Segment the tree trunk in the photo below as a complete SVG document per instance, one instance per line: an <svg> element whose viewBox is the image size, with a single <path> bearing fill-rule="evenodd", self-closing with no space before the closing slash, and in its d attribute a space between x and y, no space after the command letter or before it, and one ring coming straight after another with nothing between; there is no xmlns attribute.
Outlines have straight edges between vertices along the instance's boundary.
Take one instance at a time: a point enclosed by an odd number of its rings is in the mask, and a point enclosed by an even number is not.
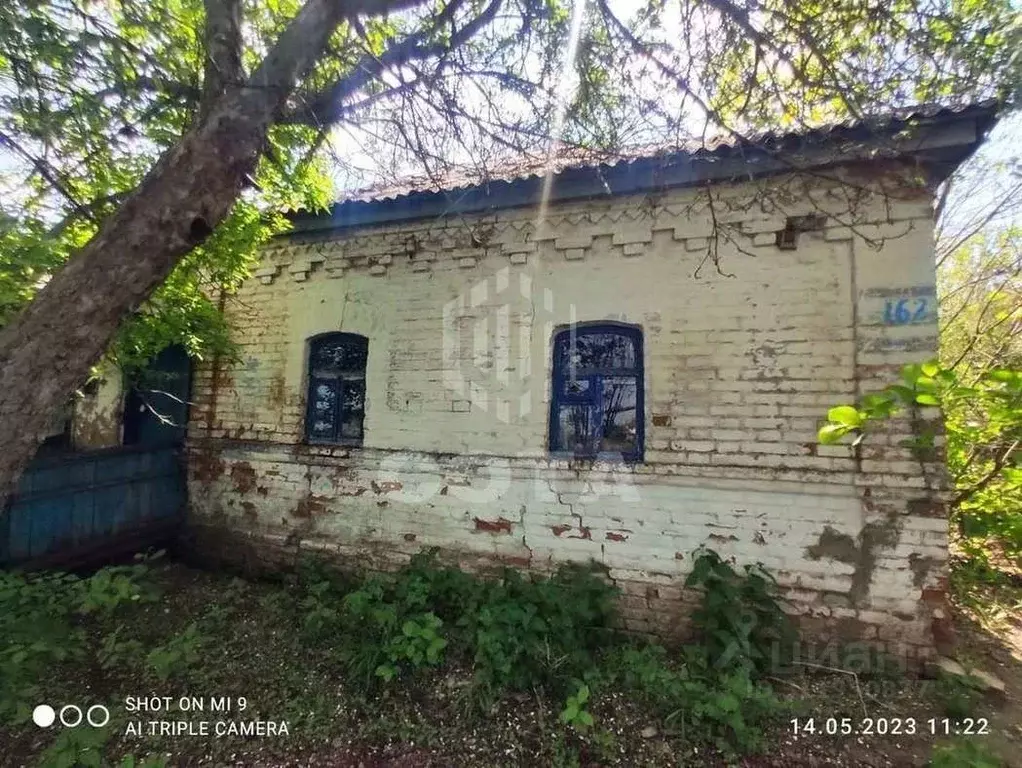
<svg viewBox="0 0 1022 768"><path fill-rule="evenodd" d="M160 159L140 186L104 224L98 234L59 271L12 323L0 331L0 505L2 511L19 475L33 455L54 412L87 377L90 368L104 354L123 319L142 304L185 254L204 240L228 213L264 148L268 131L297 83L326 48L329 38L342 19L412 4L407 0L308 0L247 83L229 87L192 129Z"/></svg>

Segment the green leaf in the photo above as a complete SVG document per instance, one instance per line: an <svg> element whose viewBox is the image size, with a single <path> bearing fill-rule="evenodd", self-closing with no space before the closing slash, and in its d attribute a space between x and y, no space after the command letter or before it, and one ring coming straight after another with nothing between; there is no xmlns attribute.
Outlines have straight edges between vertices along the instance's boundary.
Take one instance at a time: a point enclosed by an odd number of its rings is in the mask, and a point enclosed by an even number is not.
<svg viewBox="0 0 1022 768"><path fill-rule="evenodd" d="M858 427L862 425L864 419L861 413L854 406L843 405L829 409L827 416L829 421L844 425L850 427Z"/></svg>
<svg viewBox="0 0 1022 768"><path fill-rule="evenodd" d="M853 430L852 428L839 424L827 424L820 428L818 432L818 442L825 445L836 444L846 435Z"/></svg>
<svg viewBox="0 0 1022 768"><path fill-rule="evenodd" d="M915 399L918 404L929 406L940 406L940 400L935 395L927 393L919 393Z"/></svg>
<svg viewBox="0 0 1022 768"><path fill-rule="evenodd" d="M914 403L915 392L913 388L902 385L890 385L887 389L890 393L906 404Z"/></svg>

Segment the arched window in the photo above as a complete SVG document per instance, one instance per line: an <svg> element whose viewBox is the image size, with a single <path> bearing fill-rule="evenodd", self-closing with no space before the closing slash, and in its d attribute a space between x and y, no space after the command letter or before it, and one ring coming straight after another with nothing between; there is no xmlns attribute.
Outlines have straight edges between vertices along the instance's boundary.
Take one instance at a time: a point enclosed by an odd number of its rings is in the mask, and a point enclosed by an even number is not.
<svg viewBox="0 0 1022 768"><path fill-rule="evenodd" d="M643 449L644 415L643 406L643 358L641 329L635 327L612 324L571 326L556 333L553 346L553 374L550 422L550 448L552 453L594 458L620 458L630 461L641 461Z"/></svg>
<svg viewBox="0 0 1022 768"><path fill-rule="evenodd" d="M365 337L347 333L333 333L317 336L310 340L306 434L308 441L350 444L362 443L365 402L365 377L368 342Z"/></svg>

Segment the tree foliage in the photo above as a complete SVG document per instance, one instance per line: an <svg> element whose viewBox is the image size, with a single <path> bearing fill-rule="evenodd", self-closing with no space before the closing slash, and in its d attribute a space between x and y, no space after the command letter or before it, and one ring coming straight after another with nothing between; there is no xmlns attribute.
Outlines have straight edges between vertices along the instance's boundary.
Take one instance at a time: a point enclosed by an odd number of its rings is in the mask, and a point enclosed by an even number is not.
<svg viewBox="0 0 1022 768"><path fill-rule="evenodd" d="M434 182L458 166L484 179L489 166L524 155L542 156L554 145L615 150L633 143L668 143L718 132L734 138L763 127L795 128L844 117L861 117L919 101L961 102L992 96L1011 100L1018 84L1020 27L1010 0L904 0L880 4L807 0L651 0L634 5L604 0L349 0L11 0L0 7L0 319L0 349L10 358L21 334L54 334L38 344L60 345L59 330L30 326L51 311L79 312L65 323L92 328L97 345L130 371L165 345L182 342L196 358L232 351L219 308L247 273L259 245L288 226L283 213L294 208L319 209L341 185L383 180L418 170ZM117 322L88 320L55 286L60 265L95 246L98 237L131 225L125 205L144 205L161 180L205 173L187 137L214 135L229 106L246 141L259 138L260 160L252 170L238 157L244 188L220 179L195 227L185 232L146 223L155 252L134 285L112 284L104 298ZM38 433L43 411L66 397L63 375L30 396L0 404L4 434ZM87 373L73 356L44 362L33 353L33 365L74 369L65 380L82 383ZM59 305L21 311L36 296ZM253 117L256 105L273 111L269 120ZM167 273L162 253L180 263Z"/></svg>

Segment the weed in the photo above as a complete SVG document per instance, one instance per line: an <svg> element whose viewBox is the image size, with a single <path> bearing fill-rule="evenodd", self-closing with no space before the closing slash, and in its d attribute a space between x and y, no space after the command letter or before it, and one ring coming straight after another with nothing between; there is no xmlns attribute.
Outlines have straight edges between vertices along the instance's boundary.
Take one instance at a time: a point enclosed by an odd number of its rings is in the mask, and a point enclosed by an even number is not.
<svg viewBox="0 0 1022 768"><path fill-rule="evenodd" d="M531 690L535 687L559 694L572 679L579 678L594 666L601 648L613 635L611 628L615 616L613 602L615 590L597 577L591 568L565 566L549 579L528 579L514 571L507 571L501 580L487 583L478 604L461 618L458 624L468 630L465 639L475 665L477 682L484 693L494 694L503 690Z"/></svg>
<svg viewBox="0 0 1022 768"><path fill-rule="evenodd" d="M737 572L714 551L703 548L695 552L693 568L686 581L686 587L699 588L703 591L701 604L692 615L693 626L700 635L707 663L721 670L749 665L756 673L766 673L772 664L787 659L793 647L794 632L790 622L779 605L775 579L759 565L746 565L742 573Z"/></svg>
<svg viewBox="0 0 1022 768"><path fill-rule="evenodd" d="M984 745L972 738L960 738L939 743L934 746L929 765L933 768L1001 768L1003 762Z"/></svg>
<svg viewBox="0 0 1022 768"><path fill-rule="evenodd" d="M40 755L39 764L42 768L100 768L103 764L103 748L112 735L112 728L94 728L80 727L61 730L52 744Z"/></svg>
<svg viewBox="0 0 1022 768"><path fill-rule="evenodd" d="M977 704L982 697L982 684L973 677L939 673L935 684L935 695L942 709L948 717L959 718L970 716L976 711Z"/></svg>
<svg viewBox="0 0 1022 768"><path fill-rule="evenodd" d="M595 758L602 763L615 763L621 756L621 750L617 738L613 732L605 729L597 728L589 736L588 744Z"/></svg>
<svg viewBox="0 0 1022 768"><path fill-rule="evenodd" d="M761 745L763 722L781 712L781 706L770 687L752 680L749 668L740 666L725 672L705 665L702 649L689 649L687 660L670 660L662 647L653 645L620 649L605 658L603 678L606 682L629 693L647 706L663 720L665 729L691 741L710 741L725 753L753 751Z"/></svg>
<svg viewBox="0 0 1022 768"><path fill-rule="evenodd" d="M289 696L283 705L282 719L290 723L296 733L300 732L311 738L322 739L329 735L332 718L337 708L336 697L322 692L303 691Z"/></svg>
<svg viewBox="0 0 1022 768"><path fill-rule="evenodd" d="M204 637L200 632L196 622L192 622L180 633L161 645L157 646L150 650L146 658L149 666L155 676L161 681L165 681L173 675L181 673L198 662L201 656L201 649L205 641Z"/></svg>
<svg viewBox="0 0 1022 768"><path fill-rule="evenodd" d="M97 652L97 656L101 667L107 670L134 666L144 655L144 645L136 639L124 639L120 633L126 628L123 624L118 626L113 632L102 634Z"/></svg>
<svg viewBox="0 0 1022 768"><path fill-rule="evenodd" d="M575 693L568 696L564 707L559 717L560 722L579 731L583 731L593 726L595 720L587 708L590 692L589 686L585 684L580 684Z"/></svg>
<svg viewBox="0 0 1022 768"><path fill-rule="evenodd" d="M449 642L438 634L443 622L434 613L426 613L418 617L406 619L402 625L401 634L391 637L388 641L385 652L389 662L380 665L375 669L375 674L385 680L390 680L396 677L402 664L407 664L413 669L418 669L424 666L435 666L441 662L443 652Z"/></svg>
<svg viewBox="0 0 1022 768"><path fill-rule="evenodd" d="M369 683L374 677L388 682L403 673L438 664L449 653L473 663L479 703L489 703L504 690L555 690L559 695L569 682L594 666L600 644L612 634L614 590L589 568L567 565L550 578L529 578L509 569L496 579L482 579L437 563L435 553L427 552L413 558L409 565L391 577L371 576L347 595L340 592L350 582L308 565L303 571L302 624L306 639L328 645L350 674Z"/></svg>
<svg viewBox="0 0 1022 768"><path fill-rule="evenodd" d="M551 745L551 768L580 768L581 762L579 751L577 747L569 743L563 732L556 732Z"/></svg>
<svg viewBox="0 0 1022 768"><path fill-rule="evenodd" d="M0 572L0 720L26 721L29 716L29 706L39 693L38 680L45 678L45 671L54 664L65 660L82 658L86 650L86 634L79 619L91 614L108 620L126 605L154 599L155 595L147 580L148 565L142 561L134 565L105 568L85 579L71 574L56 572L25 574L17 572Z"/></svg>

